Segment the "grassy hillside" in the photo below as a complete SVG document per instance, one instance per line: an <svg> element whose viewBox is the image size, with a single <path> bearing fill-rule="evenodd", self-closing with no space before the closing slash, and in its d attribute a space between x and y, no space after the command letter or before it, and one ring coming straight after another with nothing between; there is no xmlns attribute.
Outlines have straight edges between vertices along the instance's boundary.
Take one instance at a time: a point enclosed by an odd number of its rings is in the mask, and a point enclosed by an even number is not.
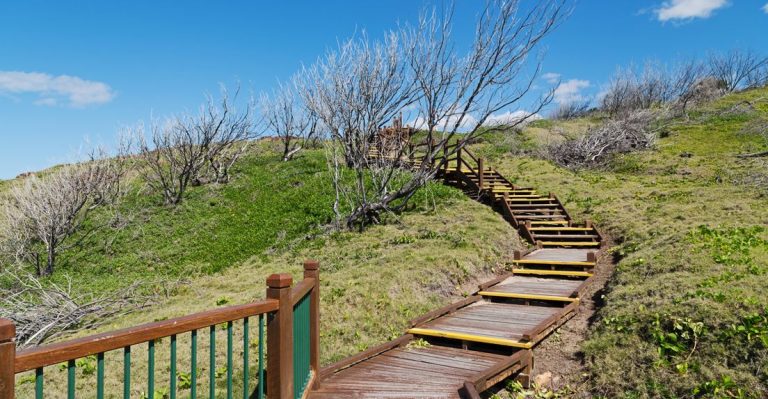
<svg viewBox="0 0 768 399"><path fill-rule="evenodd" d="M366 231L326 233L322 226L331 221L333 193L322 151L308 152L292 162L284 163L263 147L240 163L234 182L224 186L193 187L186 201L177 208L157 206L157 199L138 191L127 198L120 211L127 216L124 223L101 230L78 247L65 253L54 280L70 275L78 288L94 292L121 287L135 280L182 280L169 296L148 309L108 321L97 330L78 332L78 336L174 317L221 306L244 303L264 297L266 276L275 272L293 272L296 282L301 278L301 261L311 257L321 262L322 284L321 352L323 364L332 362L401 334L408 320L472 292L478 281L501 269L513 250L523 246L514 230L494 211L465 197L461 192L434 182L412 199L410 210ZM65 384L66 370L53 367L46 370L46 389L52 392ZM78 379L78 394L88 396L93 394L86 358ZM188 364L188 336L179 337L179 364ZM144 362L135 362L136 390L143 389ZM32 393L31 377L20 376L21 397ZM167 365L168 345L158 344L158 364ZM107 367L107 381L120 381L120 366ZM158 393L167 385L167 373L158 373ZM121 364L120 352L107 355L108 364ZM135 359L145 359L144 347L136 347ZM108 392L120 392L121 386L108 386ZM225 352L220 344L220 364L224 364ZM208 375L201 362L199 375ZM201 377L200 390L208 382ZM99 214L90 223L99 223ZM203 339L200 350L207 348Z"/></svg>
<svg viewBox="0 0 768 399"><path fill-rule="evenodd" d="M765 189L754 184L768 174L765 160L736 158L736 154L766 149L760 137L740 132L757 117L768 117L768 89L733 94L691 114L690 118L675 121L666 137L660 139L657 150L618 156L607 170L570 172L538 158L505 155L499 137L477 147L512 181L557 193L576 219L592 219L619 244L611 250L618 261L617 271L601 301L605 304L592 325L589 338L583 348L593 394L610 398L745 397L765 397L768 393L768 215L768 200ZM547 129L558 127L565 129L588 125L584 122L546 122L525 131L523 141L533 148L555 138Z"/></svg>
<svg viewBox="0 0 768 399"><path fill-rule="evenodd" d="M523 246L513 228L488 207L465 198L455 191L453 196L442 199L435 209L409 212L396 221L368 229L362 233L346 232L320 236L299 247L281 250L269 255L255 254L243 262L216 273L195 278L178 288L172 296L148 309L113 320L94 331L81 331L78 336L160 320L226 305L245 303L265 296L267 275L276 272L292 272L295 281L301 280L301 261L309 257L321 261L321 361L325 365L402 334L409 320L437 307L459 299L476 288L476 284L502 269L511 252ZM107 354L107 393L121 393L121 355L120 351ZM52 392L65 386L66 370L53 367L46 371L46 389ZM189 371L189 335L180 335L178 360L182 371ZM134 385L137 396L145 385L146 365L142 360L133 364ZM78 394L87 397L93 394L93 374L78 374ZM20 397L32 397L34 379L28 374L19 377ZM158 367L168 367L167 339L157 345ZM168 386L167 372L157 373L157 392L162 393ZM136 346L133 356L137 359L146 359L146 347ZM218 364L225 364L226 356L223 345L219 344L217 352ZM207 376L207 362L199 361L198 375ZM198 392L203 392L207 386L207 378L200 377ZM201 337L200 350L207 354L207 337ZM226 377L221 373L217 383L223 393ZM241 329L235 328L235 342L241 342ZM225 343L226 334L220 329L217 340ZM242 375L238 364L235 376Z"/></svg>

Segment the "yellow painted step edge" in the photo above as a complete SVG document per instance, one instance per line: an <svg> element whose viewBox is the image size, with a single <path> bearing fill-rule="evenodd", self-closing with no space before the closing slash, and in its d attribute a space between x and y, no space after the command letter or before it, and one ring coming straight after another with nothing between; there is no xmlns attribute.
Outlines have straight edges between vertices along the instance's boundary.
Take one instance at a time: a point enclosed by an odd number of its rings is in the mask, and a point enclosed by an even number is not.
<svg viewBox="0 0 768 399"><path fill-rule="evenodd" d="M569 242L565 241L561 242L543 241L538 241L536 242L546 246L547 245L573 246L599 246L601 242Z"/></svg>
<svg viewBox="0 0 768 399"><path fill-rule="evenodd" d="M431 329L417 328L411 328L406 332L410 334L429 336L452 339L505 346L525 349L529 349L533 347L533 342L524 342L508 339L489 337L470 334L449 332Z"/></svg>
<svg viewBox="0 0 768 399"><path fill-rule="evenodd" d="M513 269L513 274L545 275L561 276L582 277L591 277L593 274L588 272L572 271L542 270L532 269Z"/></svg>
<svg viewBox="0 0 768 399"><path fill-rule="evenodd" d="M513 263L520 264L536 264L551 265L574 266L581 266L594 267L596 262L576 261L569 261L547 260L521 259L517 260L513 260Z"/></svg>
<svg viewBox="0 0 768 399"><path fill-rule="evenodd" d="M541 300L546 301L574 302L578 302L580 300L577 298L555 296L541 295L528 294L510 293L504 292L484 291L480 291L478 294L482 296L497 297L519 299Z"/></svg>
<svg viewBox="0 0 768 399"><path fill-rule="evenodd" d="M594 228L578 227L532 227L528 230L535 231L592 231L593 229Z"/></svg>

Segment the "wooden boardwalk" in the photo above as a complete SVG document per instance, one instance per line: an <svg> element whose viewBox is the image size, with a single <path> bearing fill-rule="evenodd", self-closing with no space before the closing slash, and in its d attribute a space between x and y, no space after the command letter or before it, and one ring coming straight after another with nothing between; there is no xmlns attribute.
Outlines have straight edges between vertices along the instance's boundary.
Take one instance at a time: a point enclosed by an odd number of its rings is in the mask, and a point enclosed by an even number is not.
<svg viewBox="0 0 768 399"><path fill-rule="evenodd" d="M442 177L449 183L460 187L466 192L492 205L536 247L528 253L515 252L510 272L480 285L474 294L465 299L429 313L415 320L405 334L397 339L324 368L319 382L309 394L309 398L479 398L479 393L508 378L515 377L527 384L533 369L532 349L551 332L564 323L578 311L579 295L589 283L596 263L596 255L603 238L591 223L576 225L555 195L539 195L535 189L516 186L494 170L483 166L483 162L465 151L466 160L459 158L456 167L444 169Z"/></svg>

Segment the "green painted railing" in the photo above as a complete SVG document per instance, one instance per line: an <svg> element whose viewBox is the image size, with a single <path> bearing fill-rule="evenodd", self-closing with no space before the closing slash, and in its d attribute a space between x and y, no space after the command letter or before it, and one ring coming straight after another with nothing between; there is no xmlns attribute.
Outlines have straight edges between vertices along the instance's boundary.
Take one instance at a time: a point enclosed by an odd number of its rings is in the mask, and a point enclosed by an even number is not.
<svg viewBox="0 0 768 399"><path fill-rule="evenodd" d="M21 397L62 397L64 389L68 399L77 397L118 398L175 399L180 396L195 399L199 396L232 399L241 390L243 399L264 398L267 385L271 399L296 399L304 397L318 373L319 311L319 275L317 262L307 260L303 280L293 288L290 274L275 274L267 279L267 299L249 304L226 307L16 352L15 341L15 326L10 320L0 319L0 399L14 399L18 388ZM258 318L256 345L252 343L252 318ZM254 345L259 353L255 363L251 357ZM269 350L271 362L265 362L265 350Z"/></svg>
<svg viewBox="0 0 768 399"><path fill-rule="evenodd" d="M310 311L311 295L308 294L298 301L294 308L293 321L293 364L294 398L299 399L303 396L312 376L310 366Z"/></svg>
<svg viewBox="0 0 768 399"><path fill-rule="evenodd" d="M63 387L61 383L66 384L66 398L71 399L85 395L94 395L98 399L112 397L158 399L165 397L176 399L179 394L193 399L198 397L198 330L207 327L209 331L209 359L208 398L217 398L217 382L224 378L226 383L226 399L233 399L234 393L235 349L242 353L242 399L250 399L252 392L256 398L264 399L264 386L265 314L274 312L277 308L276 301L266 300L257 303L226 308L140 326L19 352L15 354L15 363L10 376L34 370L34 398L41 399L47 396L62 397L61 393L55 391L47 392L46 381L51 385L52 378L45 378L51 373L54 381L62 371L66 371L66 379L56 384L55 388ZM250 352L252 348L250 320L258 316L257 368L258 384L252 391ZM217 324L226 324L226 366L217 370L216 334ZM162 387L157 387L156 372L161 369L157 363L158 345L165 338L170 338L166 353L169 363L161 365L169 374ZM122 392L107 392L107 387L115 387L104 383L108 367L122 364ZM178 364L178 337L182 334L187 335L190 343L188 355L190 359L187 373L177 371L187 368ZM138 366L146 370L145 386L132 388L132 371ZM138 365L131 355L134 347L146 343L147 352L146 363ZM96 355L95 393L79 392L85 387L92 387L91 371L93 366L89 361ZM242 346L234 344L235 319L242 328ZM1 351L11 352L7 346L14 343L12 339L5 342L0 341L0 359L4 359ZM9 390L0 374L0 397L5 398ZM0 332L14 328L9 321L0 319ZM122 362L106 355L113 351L122 351ZM6 376L5 381L11 381L10 394L14 393L14 379ZM184 389L179 389L179 382L183 377ZM78 380L78 367L84 379Z"/></svg>

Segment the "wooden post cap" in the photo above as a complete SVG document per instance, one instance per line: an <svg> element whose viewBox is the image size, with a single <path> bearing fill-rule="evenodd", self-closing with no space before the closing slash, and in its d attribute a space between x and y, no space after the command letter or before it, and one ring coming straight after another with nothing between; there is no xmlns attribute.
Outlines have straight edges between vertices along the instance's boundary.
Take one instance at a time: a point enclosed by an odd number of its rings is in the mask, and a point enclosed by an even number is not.
<svg viewBox="0 0 768 399"><path fill-rule="evenodd" d="M267 279L267 286L270 288L284 288L292 286L292 276L288 273L279 273L270 275Z"/></svg>
<svg viewBox="0 0 768 399"><path fill-rule="evenodd" d="M319 268L319 261L309 259L304 261L304 270L318 270Z"/></svg>
<svg viewBox="0 0 768 399"><path fill-rule="evenodd" d="M15 338L16 333L16 329L15 325L12 321L8 319L0 318L0 341L7 341Z"/></svg>

